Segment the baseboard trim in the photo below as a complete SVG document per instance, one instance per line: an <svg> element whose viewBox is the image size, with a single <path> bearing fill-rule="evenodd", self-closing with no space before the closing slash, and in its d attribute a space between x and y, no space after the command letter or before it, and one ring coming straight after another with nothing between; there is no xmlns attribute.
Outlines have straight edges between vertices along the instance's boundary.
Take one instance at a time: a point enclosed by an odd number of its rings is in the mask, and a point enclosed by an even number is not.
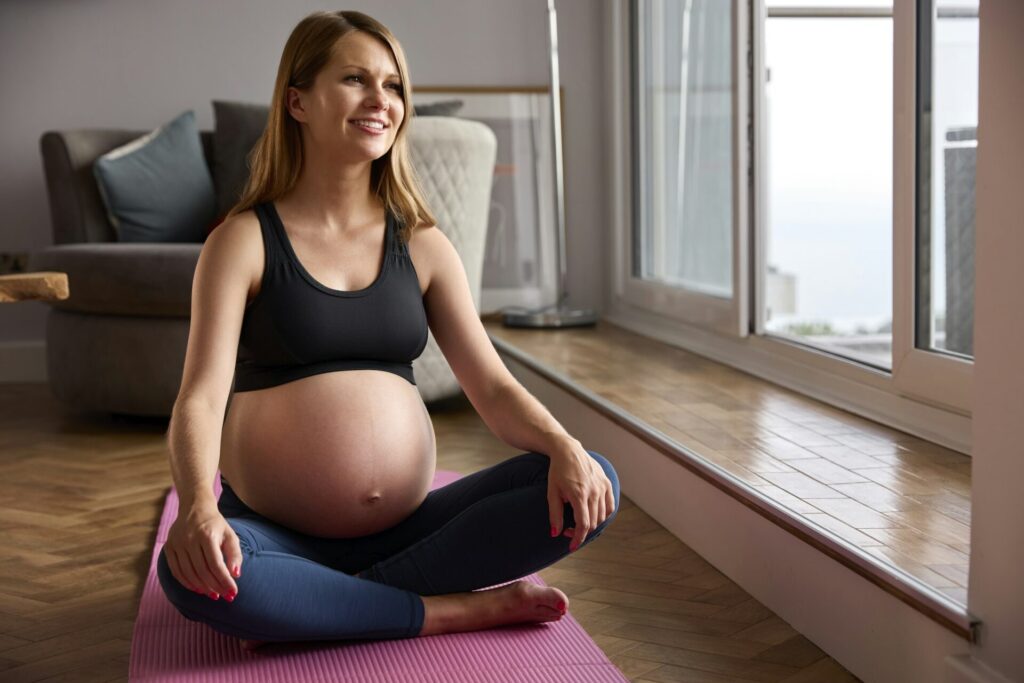
<svg viewBox="0 0 1024 683"><path fill-rule="evenodd" d="M13 341L0 342L0 383L47 382L48 378L46 363L46 344L44 340L17 340Z"/></svg>
<svg viewBox="0 0 1024 683"><path fill-rule="evenodd" d="M945 683L1013 683L1013 680L996 671L969 655L959 655L947 658L947 669Z"/></svg>

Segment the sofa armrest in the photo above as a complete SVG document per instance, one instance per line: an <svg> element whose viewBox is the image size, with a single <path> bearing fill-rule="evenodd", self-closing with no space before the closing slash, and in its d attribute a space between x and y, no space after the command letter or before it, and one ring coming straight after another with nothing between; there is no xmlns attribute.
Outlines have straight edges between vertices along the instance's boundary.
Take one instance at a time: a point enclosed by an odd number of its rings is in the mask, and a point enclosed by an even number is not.
<svg viewBox="0 0 1024 683"><path fill-rule="evenodd" d="M54 245L30 253L29 266L31 271L63 272L68 276L69 298L46 303L55 308L82 313L110 315L189 318L192 282L202 247L202 243L123 243L115 242Z"/></svg>

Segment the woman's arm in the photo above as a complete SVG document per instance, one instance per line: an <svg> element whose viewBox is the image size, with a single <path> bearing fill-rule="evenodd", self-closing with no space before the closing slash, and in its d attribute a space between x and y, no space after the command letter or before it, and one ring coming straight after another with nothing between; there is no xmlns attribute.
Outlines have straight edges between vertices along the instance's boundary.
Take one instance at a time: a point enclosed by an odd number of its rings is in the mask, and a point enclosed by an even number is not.
<svg viewBox="0 0 1024 683"><path fill-rule="evenodd" d="M538 399L517 381L513 380L494 392L480 411L482 418L494 434L504 442L518 449L547 454L551 457L559 457L571 451L570 446L581 445L577 439L571 436Z"/></svg>
<svg viewBox="0 0 1024 683"><path fill-rule="evenodd" d="M167 437L170 454L170 468L179 499L179 510L186 511L190 508L205 505L216 507L217 503L213 488L214 478L219 465L221 432L223 424L223 411L217 411L211 405L199 400L176 401L173 409Z"/></svg>
<svg viewBox="0 0 1024 683"><path fill-rule="evenodd" d="M517 448L547 455L550 460L547 499L553 537L563 532L564 501L570 503L574 511L573 550L584 542L585 538L614 508L613 486L603 470L576 439L567 433L544 406L519 383L501 360L480 319L462 262L450 240L434 226L416 233L409 244L418 268L423 267L429 272L429 282L423 298L429 325L439 346L465 393L485 423L498 438Z"/></svg>
<svg viewBox="0 0 1024 683"><path fill-rule="evenodd" d="M569 450L566 446L578 443L514 377L502 361L480 320L461 258L447 236L435 226L416 231L410 246L417 268L429 272L429 283L423 298L429 324L434 337L466 395L485 423L498 438L518 448L544 453L558 454Z"/></svg>

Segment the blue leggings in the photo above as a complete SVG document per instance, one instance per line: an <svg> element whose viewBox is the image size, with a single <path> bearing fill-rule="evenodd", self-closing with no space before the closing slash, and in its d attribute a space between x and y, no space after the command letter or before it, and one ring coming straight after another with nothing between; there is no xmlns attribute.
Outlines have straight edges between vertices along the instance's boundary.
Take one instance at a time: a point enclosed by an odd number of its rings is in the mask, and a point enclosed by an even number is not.
<svg viewBox="0 0 1024 683"><path fill-rule="evenodd" d="M551 538L547 498L548 455L528 451L429 492L422 504L409 517L389 529L359 538L337 539L306 535L273 522L248 508L224 481L218 508L239 538L243 561L235 601L213 600L181 585L170 572L163 549L157 557L157 575L165 595L182 615L233 637L267 641L362 640L416 637L422 629L425 611L422 596L470 591L512 581L549 566L569 554L570 537ZM615 510L584 539L585 546L601 534L619 510L619 480L611 463L599 453L587 450L603 469L613 486ZM564 503L563 530L575 525L572 505Z"/></svg>

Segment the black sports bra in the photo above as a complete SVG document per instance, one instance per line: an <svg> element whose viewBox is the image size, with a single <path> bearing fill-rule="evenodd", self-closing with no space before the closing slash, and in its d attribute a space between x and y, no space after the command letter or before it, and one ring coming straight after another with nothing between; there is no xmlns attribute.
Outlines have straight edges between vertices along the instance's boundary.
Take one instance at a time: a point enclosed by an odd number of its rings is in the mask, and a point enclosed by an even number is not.
<svg viewBox="0 0 1024 683"><path fill-rule="evenodd" d="M373 369L392 372L415 384L412 363L421 354L428 340L428 325L417 275L406 244L400 238L397 219L389 210L386 221L385 260L377 279L365 289L350 291L335 290L322 285L308 273L297 258L272 201L254 206L260 224L266 259L260 290L243 314L235 373L234 392L267 388L319 373L356 369Z"/></svg>

